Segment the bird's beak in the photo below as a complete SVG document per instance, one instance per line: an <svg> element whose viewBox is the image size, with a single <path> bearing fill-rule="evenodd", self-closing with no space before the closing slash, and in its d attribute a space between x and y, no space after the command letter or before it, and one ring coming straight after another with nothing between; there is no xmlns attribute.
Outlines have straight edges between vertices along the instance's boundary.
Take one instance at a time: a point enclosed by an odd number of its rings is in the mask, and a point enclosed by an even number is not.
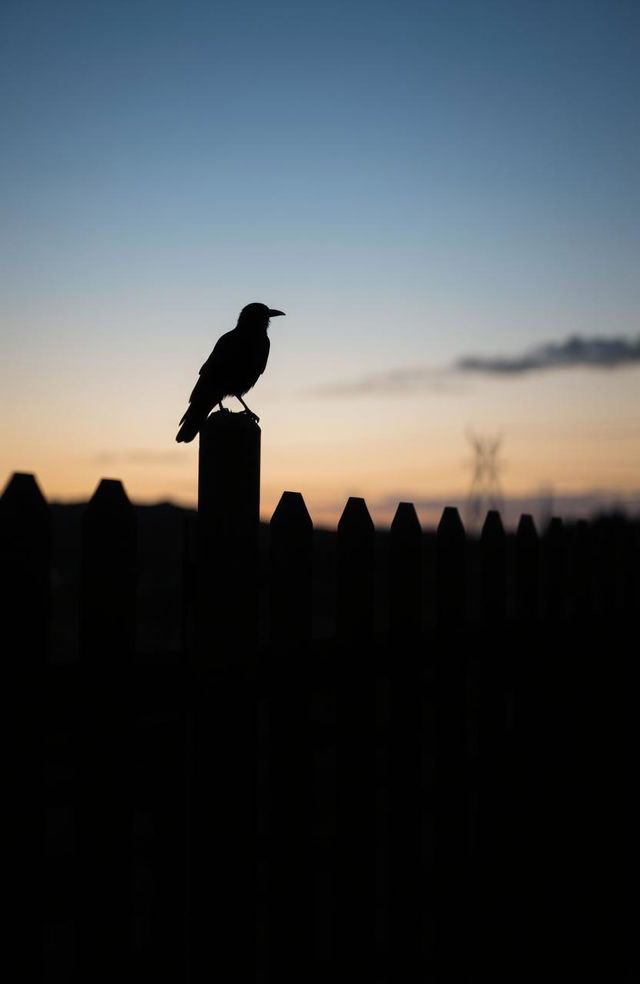
<svg viewBox="0 0 640 984"><path fill-rule="evenodd" d="M284 316L285 314L286 313L279 310L271 309L269 311L269 317Z"/></svg>

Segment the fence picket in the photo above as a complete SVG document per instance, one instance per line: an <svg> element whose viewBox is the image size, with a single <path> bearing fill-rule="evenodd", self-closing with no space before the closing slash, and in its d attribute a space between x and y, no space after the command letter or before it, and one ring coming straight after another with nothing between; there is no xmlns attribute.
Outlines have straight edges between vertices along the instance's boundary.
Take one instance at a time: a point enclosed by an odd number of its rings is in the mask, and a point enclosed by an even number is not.
<svg viewBox="0 0 640 984"><path fill-rule="evenodd" d="M5 757L3 792L5 807L5 840L18 864L7 864L6 896L11 902L5 935L8 962L20 967L20 975L34 980L43 980L43 949L45 906L45 837L45 719L48 692L45 683L50 592L51 533L49 508L33 474L13 473L0 500L0 623L3 631L8 753Z"/></svg>
<svg viewBox="0 0 640 984"><path fill-rule="evenodd" d="M284 491L270 521L270 633L272 641L282 643L303 643L311 638L312 597L312 523L301 493Z"/></svg>
<svg viewBox="0 0 640 984"><path fill-rule="evenodd" d="M13 650L20 665L24 667L46 662L50 597L51 557L51 525L49 509L33 474L15 472L5 487L0 503L0 603L2 607L1 619L5 641Z"/></svg>
<svg viewBox="0 0 640 984"><path fill-rule="evenodd" d="M481 544L482 596L484 619L489 624L495 626L503 622L506 614L506 587L507 581L506 558L506 536L499 512L490 509L487 514L481 533Z"/></svg>
<svg viewBox="0 0 640 984"><path fill-rule="evenodd" d="M80 628L81 653L83 659L90 659L92 664L127 665L134 651L136 622L136 523L134 510L120 481L111 479L102 479L85 511L82 536L82 570Z"/></svg>
<svg viewBox="0 0 640 984"><path fill-rule="evenodd" d="M558 517L552 517L543 538L542 548L544 600L546 618L553 622L559 622L565 614L566 598L566 542L564 525L562 519Z"/></svg>
<svg viewBox="0 0 640 984"><path fill-rule="evenodd" d="M445 507L437 529L436 552L436 607L438 622L441 626L459 627L464 620L466 609L466 537L464 528L457 509L453 507Z"/></svg>
<svg viewBox="0 0 640 984"><path fill-rule="evenodd" d="M374 526L363 498L350 497L339 521L337 531L337 634L341 639L366 641L370 639L373 631L374 601Z"/></svg>
<svg viewBox="0 0 640 984"><path fill-rule="evenodd" d="M508 967L508 953L512 943L511 920L513 916L509 900L512 896L511 874L515 850L513 834L514 774L510 766L512 751L511 709L513 705L513 655L507 641L506 612L507 562L505 533L499 512L488 511L481 535L481 590L484 626L475 655L474 677L477 706L476 810L474 819L475 871L475 904L478 910L478 922L475 940L481 961L487 964L497 960L500 952Z"/></svg>
<svg viewBox="0 0 640 984"><path fill-rule="evenodd" d="M516 534L515 575L515 614L520 624L530 624L538 617L539 599L539 541L537 532L532 516L524 513L520 518Z"/></svg>
<svg viewBox="0 0 640 984"><path fill-rule="evenodd" d="M338 524L337 537L337 636L342 644L332 660L337 710L337 814L338 874L335 889L336 916L335 935L337 949L342 955L347 976L360 975L370 977L373 972L374 913L375 909L375 694L376 664L372 647L374 604L374 526L363 498L350 497Z"/></svg>
<svg viewBox="0 0 640 984"><path fill-rule="evenodd" d="M410 980L424 975L425 957L422 937L428 880L426 874L423 853L423 831L427 821L423 779L425 719L425 664L423 648L420 642L422 591L422 531L413 503L400 503L390 528L390 636L394 643L387 662L389 689L389 707L387 727L387 761L388 915L390 979Z"/></svg>
<svg viewBox="0 0 640 984"><path fill-rule="evenodd" d="M436 606L438 633L433 659L434 741L435 763L434 791L434 901L435 943L434 958L439 968L451 964L452 971L462 972L467 955L456 947L455 940L461 935L466 937L468 919L469 866L468 834L469 812L466 753L467 739L467 715L466 696L469 654L464 634L466 609L466 535L457 509L446 506L437 530L436 551Z"/></svg>
<svg viewBox="0 0 640 984"><path fill-rule="evenodd" d="M422 583L422 530L413 503L400 502L398 506L390 528L389 611L389 625L392 635L399 639L417 638L421 627Z"/></svg>
<svg viewBox="0 0 640 984"><path fill-rule="evenodd" d="M76 714L78 769L77 846L77 886L78 976L102 983L113 979L118 967L130 964L132 898L131 893L132 841L131 726L133 681L132 662L135 644L136 610L136 524L134 510L120 481L103 478L85 511L82 535L82 568L80 630L82 671Z"/></svg>
<svg viewBox="0 0 640 984"><path fill-rule="evenodd" d="M314 868L312 847L313 755L311 739L311 675L314 668L306 648L311 638L312 594L312 523L301 493L284 492L270 521L270 648L264 683L268 697L269 731L269 758L268 775L270 794L268 872L269 969L273 978L284 983L310 979L313 947Z"/></svg>

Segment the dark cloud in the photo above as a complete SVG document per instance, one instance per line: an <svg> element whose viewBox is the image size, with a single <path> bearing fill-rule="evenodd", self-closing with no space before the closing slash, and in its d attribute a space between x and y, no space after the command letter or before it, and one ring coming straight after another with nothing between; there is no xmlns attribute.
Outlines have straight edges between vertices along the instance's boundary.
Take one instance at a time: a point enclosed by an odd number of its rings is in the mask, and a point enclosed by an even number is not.
<svg viewBox="0 0 640 984"><path fill-rule="evenodd" d="M497 357L467 356L456 361L453 368L465 372L474 372L492 375L515 375L553 368L589 367L605 369L612 369L640 363L640 336L634 339L622 337L601 337L585 338L575 335L560 343L549 343L533 348L518 356Z"/></svg>
<svg viewBox="0 0 640 984"><path fill-rule="evenodd" d="M421 390L436 392L459 391L464 388L463 377L474 374L500 376L515 376L542 370L582 367L611 370L633 365L640 365L640 338L612 337L599 337L585 338L575 335L562 342L549 342L514 356L463 356L447 367L419 366L403 367L366 375L355 379L318 386L311 391L314 396L400 395Z"/></svg>

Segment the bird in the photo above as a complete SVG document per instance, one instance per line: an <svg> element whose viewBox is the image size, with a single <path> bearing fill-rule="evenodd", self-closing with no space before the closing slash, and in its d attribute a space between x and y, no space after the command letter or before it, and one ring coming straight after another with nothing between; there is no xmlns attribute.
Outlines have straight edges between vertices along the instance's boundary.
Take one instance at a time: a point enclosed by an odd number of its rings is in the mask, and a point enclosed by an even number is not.
<svg viewBox="0 0 640 984"><path fill-rule="evenodd" d="M221 403L225 397L234 396L241 402L247 414L258 423L259 419L250 409L242 398L255 384L265 369L270 349L270 342L267 331L271 317L284 316L285 313L261 303L251 303L242 308L235 328L225 333L219 338L207 360L200 369L199 377L189 399L189 406L180 421L180 428L176 437L177 442L189 443L195 438L214 406L218 403L221 411L229 412Z"/></svg>

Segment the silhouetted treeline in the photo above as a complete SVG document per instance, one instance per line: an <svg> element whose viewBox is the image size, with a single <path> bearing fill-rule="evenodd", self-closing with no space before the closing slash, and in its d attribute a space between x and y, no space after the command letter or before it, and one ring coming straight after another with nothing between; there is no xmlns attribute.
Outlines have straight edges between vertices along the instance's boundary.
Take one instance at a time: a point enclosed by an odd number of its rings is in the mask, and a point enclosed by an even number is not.
<svg viewBox="0 0 640 984"><path fill-rule="evenodd" d="M507 537L497 513L489 514L480 539L468 539L455 509L445 510L437 531L422 533L411 505L402 503L390 531L375 531L363 500L350 499L336 532L313 531L301 496L286 492L270 525L259 528L258 577L260 613L254 641L235 622L252 572L232 569L224 597L237 603L226 622L219 597L198 593L200 531L195 514L168 506L133 508L119 482L104 481L86 507L48 507L31 476L15 476L0 501L1 585L10 682L9 854L18 861L11 883L11 945L28 979L53 981L184 980L330 981L339 975L380 982L569 979L588 970L615 980L637 973L638 808L636 803L639 561L639 524L618 516L573 525L554 520L541 537L529 516Z"/></svg>

